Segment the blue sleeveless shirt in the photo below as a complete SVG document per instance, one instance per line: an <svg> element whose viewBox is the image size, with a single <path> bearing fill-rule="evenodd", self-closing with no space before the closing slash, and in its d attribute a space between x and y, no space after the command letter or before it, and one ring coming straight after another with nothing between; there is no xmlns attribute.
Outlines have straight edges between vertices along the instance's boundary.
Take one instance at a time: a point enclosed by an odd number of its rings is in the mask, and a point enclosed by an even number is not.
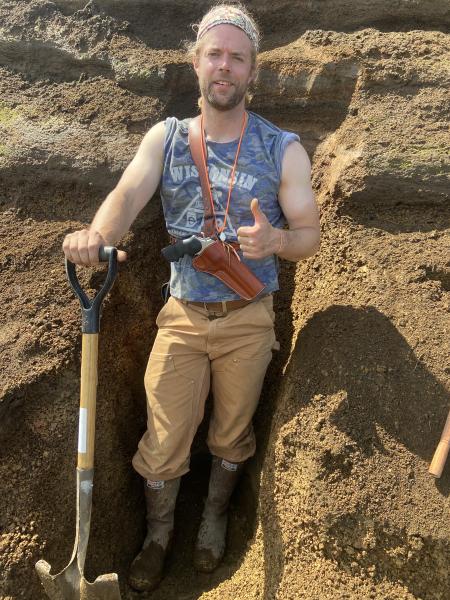
<svg viewBox="0 0 450 600"><path fill-rule="evenodd" d="M284 131L249 110L249 116L240 151L230 203L225 232L227 241L237 241L237 229L242 226L252 226L255 220L249 206L253 198L258 198L260 207L272 225L279 228L286 223L278 201L278 194L281 178L282 157L288 144L300 140L296 134ZM161 197L166 226L170 235L177 238L186 238L201 232L204 218L204 206L198 172L191 155L188 142L188 128L190 119L181 120L171 117L166 120L163 174L161 182ZM187 300L209 302L236 299L240 297L213 275L195 270L190 256L185 256L171 265L170 291L173 296ZM228 195L229 183L238 141L222 143L207 141L208 171L214 201L217 225L222 226ZM245 259L239 250L240 258L266 286L262 294L270 293L279 289L278 282L278 259L275 254L262 259Z"/></svg>

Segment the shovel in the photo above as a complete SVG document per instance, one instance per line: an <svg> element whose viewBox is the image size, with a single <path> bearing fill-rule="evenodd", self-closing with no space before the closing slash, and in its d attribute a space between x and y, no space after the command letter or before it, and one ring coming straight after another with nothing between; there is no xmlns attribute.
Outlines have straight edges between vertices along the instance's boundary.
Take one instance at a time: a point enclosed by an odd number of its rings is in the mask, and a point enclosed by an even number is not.
<svg viewBox="0 0 450 600"><path fill-rule="evenodd" d="M429 469L429 473L435 477L440 478L445 465L446 460L450 450L450 413L449 411L447 418L441 437L440 441L436 449L431 463Z"/></svg>
<svg viewBox="0 0 450 600"><path fill-rule="evenodd" d="M112 286L117 272L117 249L113 247L104 247L99 250L99 261L109 261L108 272L102 288L91 301L82 289L78 280L74 263L66 260L66 270L69 281L80 301L82 313L82 350L81 373L77 473L76 533L72 556L68 565L57 575L50 575L51 566L45 560L39 560L35 566L42 584L48 597L52 600L121 600L117 574L113 573L100 576L91 584L84 577L84 566L90 529L94 464L94 446L97 378L98 338L101 304L105 296Z"/></svg>

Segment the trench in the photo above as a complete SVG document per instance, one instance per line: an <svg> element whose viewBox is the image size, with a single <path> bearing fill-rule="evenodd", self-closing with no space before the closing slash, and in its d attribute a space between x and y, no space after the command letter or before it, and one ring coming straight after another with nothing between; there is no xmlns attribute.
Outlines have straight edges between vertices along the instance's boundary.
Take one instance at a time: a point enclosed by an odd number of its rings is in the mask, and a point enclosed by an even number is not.
<svg viewBox="0 0 450 600"><path fill-rule="evenodd" d="M155 334L155 317L162 304L159 288L167 277L168 269L160 257L160 248L168 243L161 218L151 208L142 216L129 241L130 258L128 264L121 268L114 287L105 304L101 323L96 427L96 459L92 521L85 575L90 582L100 574L113 571L119 574L123 598L146 597L134 594L126 585L127 573L132 559L139 549L145 532L145 513L141 478L132 470L131 460L145 427L145 396L143 380L147 357ZM20 501L13 507L6 507L0 524L18 526L18 537L21 519L18 515L27 513L29 492L25 466L33 455L30 467L33 473L34 504L32 533L42 543L41 554L52 565L52 573L57 573L67 565L71 554L75 531L75 454L78 420L80 334L76 333L69 365L29 385L21 403L6 408L15 417L2 426L2 441L8 448L7 458ZM287 354L282 352L270 366L259 412L254 421L261 447L250 463L233 498L230 517L227 556L222 566L211 576L195 574L192 567L192 551L207 491L210 457L205 443L211 403L209 398L204 420L193 443L190 473L183 478L176 510L174 548L167 565L168 574L152 598L176 598L183 588L183 598L196 598L232 575L242 561L255 527L259 472L273 408L275 381ZM21 581L23 597L36 599L45 598L32 572L22 573L13 570L14 580ZM91 270L78 274L85 288L91 292L101 285L104 275L102 271ZM277 301L288 306L289 285ZM284 348L289 348L288 331L279 336ZM79 315L78 302L70 301L70 310ZM17 592L12 582L4 592ZM26 449L21 442L25 437L28 443ZM292 276L284 275L285 285Z"/></svg>

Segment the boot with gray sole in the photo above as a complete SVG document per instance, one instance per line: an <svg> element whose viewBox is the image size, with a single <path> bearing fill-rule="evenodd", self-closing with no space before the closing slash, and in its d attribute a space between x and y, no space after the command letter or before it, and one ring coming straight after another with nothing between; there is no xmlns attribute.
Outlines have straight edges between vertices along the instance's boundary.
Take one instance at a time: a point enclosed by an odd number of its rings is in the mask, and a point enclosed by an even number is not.
<svg viewBox="0 0 450 600"><path fill-rule="evenodd" d="M225 552L229 502L233 491L240 477L244 463L231 463L219 457L213 456L208 494L204 509L194 552L194 565L197 571L209 573L215 570L221 562Z"/></svg>
<svg viewBox="0 0 450 600"><path fill-rule="evenodd" d="M176 478L165 482L159 481L145 482L145 493L147 512L147 534L142 549L131 564L129 576L129 583L132 588L138 591L151 591L158 586L162 578L165 559L170 549L173 532L174 514L175 506L181 478Z"/></svg>

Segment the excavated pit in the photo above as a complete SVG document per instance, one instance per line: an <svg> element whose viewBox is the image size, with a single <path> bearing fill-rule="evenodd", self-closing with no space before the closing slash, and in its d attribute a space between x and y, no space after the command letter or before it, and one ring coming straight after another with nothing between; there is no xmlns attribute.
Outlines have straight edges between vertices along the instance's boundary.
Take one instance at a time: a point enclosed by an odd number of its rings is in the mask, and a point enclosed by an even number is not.
<svg viewBox="0 0 450 600"><path fill-rule="evenodd" d="M299 134L313 162L313 183L321 210L323 243L320 254L298 265L282 263L281 290L276 296L276 331L282 347L271 363L255 421L258 447L232 503L228 554L222 567L211 576L193 573L191 553L207 486L206 420L194 443L191 473L182 480L174 548L161 589L150 595L135 594L126 586L126 572L143 538L144 510L141 483L129 464L145 425L144 369L155 333L155 317L162 303L159 290L169 271L159 254L167 240L157 195L144 210L121 246L130 253L104 306L100 342L94 509L87 563L87 578L118 571L123 599L190 600L309 600L326 599L446 600L450 586L449 467L436 482L426 471L449 409L449 227L448 92L450 56L448 3L439 0L411 3L293 2L249 2L265 34L258 85L250 109ZM0 394L0 600L45 599L32 565L43 556L57 572L69 562L75 533L75 460L79 390L80 310L65 277L60 246L65 234L89 222L102 199L114 186L149 126L169 115L194 115L198 90L179 44L191 35L187 23L200 17L210 2L149 2L16 0L0 5L0 360L2 367ZM92 293L102 283L103 272L89 269L80 274L84 287Z"/></svg>

